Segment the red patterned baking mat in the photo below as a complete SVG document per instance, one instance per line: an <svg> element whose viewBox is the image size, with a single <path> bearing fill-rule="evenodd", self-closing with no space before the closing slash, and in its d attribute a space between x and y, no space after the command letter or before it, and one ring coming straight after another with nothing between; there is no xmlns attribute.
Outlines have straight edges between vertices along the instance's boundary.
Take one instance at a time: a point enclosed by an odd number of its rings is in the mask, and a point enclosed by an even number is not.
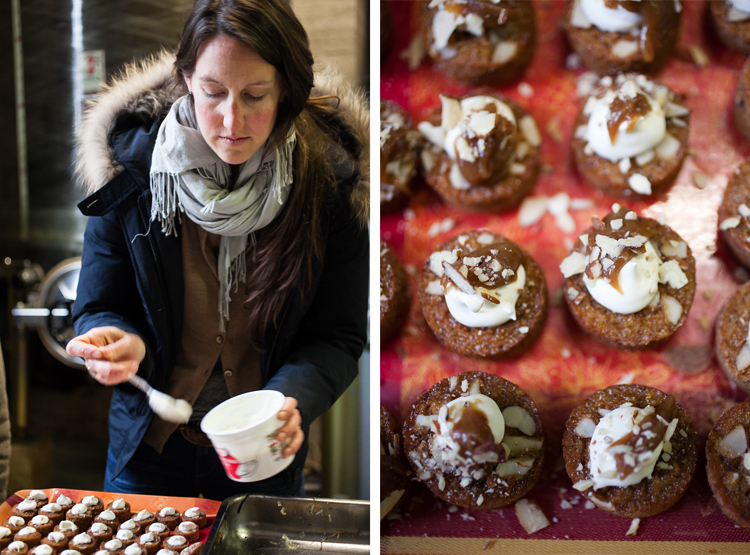
<svg viewBox="0 0 750 555"><path fill-rule="evenodd" d="M205 543L218 511L222 502L201 498L190 498L150 495L124 494L105 492L54 488L41 489L47 496L50 502L56 500L59 495L63 494L78 504L86 496L93 495L102 499L104 506L113 501L121 498L129 503L134 514L145 509L153 513L167 506L171 507L182 513L189 508L198 507L206 513L207 519L207 525L200 532L200 541ZM0 507L0 522L7 520L13 508L27 496L32 490L28 489L18 491L8 497Z"/></svg>
<svg viewBox="0 0 750 555"><path fill-rule="evenodd" d="M690 152L675 184L665 196L648 202L623 202L647 217L662 218L689 243L697 262L697 293L686 323L664 346L644 352L625 352L603 346L583 334L559 300L562 277L558 267L575 239L590 223L591 215L604 216L616 200L599 194L577 175L569 151L573 122L580 105L575 83L585 71L565 68L569 50L559 23L564 9L563 1L535 1L538 31L535 59L519 83L498 89L526 107L534 117L543 136L542 157L544 167L531 196L567 194L573 199L591 199L591 208L569 211L576 224L573 233L562 233L549 213L532 227L520 227L517 210L502 214L475 214L448 207L421 183L405 212L381 217L381 238L387 241L409 269L413 288L422 265L435 246L459 232L481 228L499 232L527 249L543 267L553 303L543 332L531 351L511 362L489 362L461 357L444 348L429 331L413 294L410 316L399 337L381 348L381 402L402 421L419 393L443 378L472 369L500 375L519 385L532 397L542 412L549 444L544 479L527 497L537 501L553 525L530 536L519 525L513 507L489 512L451 509L418 483L401 511L381 524L381 551L396 553L456 553L515 551L522 548L541 553L638 553L642 552L717 553L750 552L750 535L722 515L707 485L703 453L694 481L684 498L670 511L641 521L637 536L625 537L631 521L588 508L564 471L561 450L562 430L570 410L595 391L622 381L649 385L671 393L689 412L699 432L702 452L707 432L723 411L747 397L729 384L713 357L714 322L724 301L749 277L717 237L717 209L731 171L750 154L750 147L733 127L731 112L735 84L744 57L723 47L709 27L706 1L685 1L679 53L656 78L686 96L690 111ZM435 72L426 61L416 71L409 71L403 56L412 35L415 1L392 1L388 3L395 23L394 45L381 65L381 98L394 100L407 110L416 123L439 102L438 93L461 94L470 90ZM700 69L689 54L689 46L699 46L708 56L709 64ZM696 173L709 178L701 190L694 183ZM628 541L603 547L597 542Z"/></svg>

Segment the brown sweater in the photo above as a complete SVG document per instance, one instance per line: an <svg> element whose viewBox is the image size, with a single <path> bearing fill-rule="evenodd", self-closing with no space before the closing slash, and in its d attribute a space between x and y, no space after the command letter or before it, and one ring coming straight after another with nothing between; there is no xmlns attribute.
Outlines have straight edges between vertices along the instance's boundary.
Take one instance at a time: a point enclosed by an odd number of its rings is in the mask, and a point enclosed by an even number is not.
<svg viewBox="0 0 750 555"><path fill-rule="evenodd" d="M228 392L232 396L262 388L259 351L248 338L248 312L243 303L245 292L242 286L232 291L226 332L219 332L219 284L216 252L211 243L212 235L183 215L181 229L184 279L185 285L184 317L180 350L170 379L164 392L178 399L185 399L193 405L206 383L218 359L221 359ZM144 441L160 452L170 435L177 429L178 425L167 422L155 415L144 437ZM247 264L249 269L252 262L248 256Z"/></svg>

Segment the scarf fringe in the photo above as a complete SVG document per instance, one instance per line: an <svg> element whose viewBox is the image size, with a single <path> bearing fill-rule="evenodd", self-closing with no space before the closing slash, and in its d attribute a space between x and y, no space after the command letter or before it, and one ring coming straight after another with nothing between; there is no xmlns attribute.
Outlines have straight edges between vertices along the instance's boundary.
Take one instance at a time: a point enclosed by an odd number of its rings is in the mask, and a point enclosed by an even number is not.
<svg viewBox="0 0 750 555"><path fill-rule="evenodd" d="M179 182L179 177L177 174L165 173L152 173L150 176L150 186L152 194L151 221L158 220L161 224L162 231L167 237L171 234L177 235L174 219L176 214L180 222L179 213L184 211L177 194L177 189Z"/></svg>
<svg viewBox="0 0 750 555"><path fill-rule="evenodd" d="M227 271L226 279L221 282L219 294L220 329L221 333L226 331L226 323L229 319L229 308L232 290L237 291L239 282L245 282L246 276L246 258L244 254L235 258L229 262L229 267Z"/></svg>
<svg viewBox="0 0 750 555"><path fill-rule="evenodd" d="M282 192L284 188L292 184L293 180L293 170L291 162L293 152L296 142L296 131L293 125L286 139L283 149L283 153L278 153L276 161L276 179L273 194L279 204L283 204L284 200Z"/></svg>

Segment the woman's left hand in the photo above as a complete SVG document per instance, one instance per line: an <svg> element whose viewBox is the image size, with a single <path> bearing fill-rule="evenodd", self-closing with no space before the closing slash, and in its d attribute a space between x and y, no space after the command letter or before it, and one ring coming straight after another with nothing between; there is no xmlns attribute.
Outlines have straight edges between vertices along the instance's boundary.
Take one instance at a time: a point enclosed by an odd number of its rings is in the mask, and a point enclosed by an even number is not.
<svg viewBox="0 0 750 555"><path fill-rule="evenodd" d="M282 453L285 458L293 455L298 451L304 440L304 434L301 428L301 416L297 406L297 400L292 397L286 397L285 402L277 416L279 421L284 422L277 432L275 438L280 445L289 440L289 442L284 448Z"/></svg>

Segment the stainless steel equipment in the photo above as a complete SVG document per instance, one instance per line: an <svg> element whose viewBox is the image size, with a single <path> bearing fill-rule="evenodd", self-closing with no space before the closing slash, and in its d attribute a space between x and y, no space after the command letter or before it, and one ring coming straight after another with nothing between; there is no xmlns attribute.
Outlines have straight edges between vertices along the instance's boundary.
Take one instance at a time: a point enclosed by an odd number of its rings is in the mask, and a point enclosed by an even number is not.
<svg viewBox="0 0 750 555"><path fill-rule="evenodd" d="M209 555L247 554L258 555L270 555L288 553L295 555L309 555L315 553L344 554L359 554L370 553L369 515L369 502L306 498L291 498L245 495L240 495L224 500L209 534L204 550Z"/></svg>

